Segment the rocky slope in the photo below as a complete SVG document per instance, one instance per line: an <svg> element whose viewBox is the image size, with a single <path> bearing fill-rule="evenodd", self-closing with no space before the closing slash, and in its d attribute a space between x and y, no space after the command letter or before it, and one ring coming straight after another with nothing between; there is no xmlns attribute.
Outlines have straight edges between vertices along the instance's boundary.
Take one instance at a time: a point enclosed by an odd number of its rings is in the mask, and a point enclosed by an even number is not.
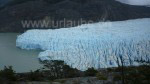
<svg viewBox="0 0 150 84"><path fill-rule="evenodd" d="M12 0L0 0L0 7L2 7L6 4L10 2Z"/></svg>
<svg viewBox="0 0 150 84"><path fill-rule="evenodd" d="M82 18L82 19L87 20L91 20L95 22L102 21L116 21L132 19L141 18L149 18L150 16L150 9L149 7L139 6L133 6L121 3L114 0L20 0L18 3L18 0L13 0L15 1L11 2L4 7L0 9L0 32L23 32L28 29L27 28L23 28L21 22L23 20L39 20L43 19L48 16L56 20L62 20L65 18L68 20L74 20L76 21ZM63 27L61 26L57 27L59 28ZM53 27L48 27L51 28Z"/></svg>

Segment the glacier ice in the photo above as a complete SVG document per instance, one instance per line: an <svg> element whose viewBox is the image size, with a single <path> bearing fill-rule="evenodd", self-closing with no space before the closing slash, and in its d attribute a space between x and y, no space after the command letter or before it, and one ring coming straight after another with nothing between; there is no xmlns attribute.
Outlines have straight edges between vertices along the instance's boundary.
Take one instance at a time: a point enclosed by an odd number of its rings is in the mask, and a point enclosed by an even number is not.
<svg viewBox="0 0 150 84"><path fill-rule="evenodd" d="M22 34L18 36L16 42L16 46L21 48L30 50L31 49L39 49L43 50L39 55L39 59L44 60L62 60L66 62L69 65L73 67L81 70L85 70L90 67L98 68L117 67L120 62L120 57L124 58L125 64L126 65L138 65L138 63L134 60L140 59L145 60L149 60L150 56L150 21L149 17L144 19L140 19L123 21L109 22L102 22L91 24L85 24L80 26L69 28L55 29L57 30L48 29L38 30L40 29L35 29L29 30Z"/></svg>

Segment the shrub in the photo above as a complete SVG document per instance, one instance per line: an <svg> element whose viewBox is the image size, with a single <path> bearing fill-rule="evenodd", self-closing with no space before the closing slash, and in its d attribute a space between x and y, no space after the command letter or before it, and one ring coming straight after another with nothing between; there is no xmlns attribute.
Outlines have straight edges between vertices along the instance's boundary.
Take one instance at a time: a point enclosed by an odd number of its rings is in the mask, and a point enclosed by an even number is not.
<svg viewBox="0 0 150 84"><path fill-rule="evenodd" d="M99 72L99 73L96 74L96 77L100 80L107 80L107 77L103 74Z"/></svg>
<svg viewBox="0 0 150 84"><path fill-rule="evenodd" d="M113 79L115 81L120 81L122 77L120 74L114 74Z"/></svg>
<svg viewBox="0 0 150 84"><path fill-rule="evenodd" d="M27 79L31 81L42 81L44 77L43 77L42 73L38 70L34 71L35 72L32 71L30 72Z"/></svg>
<svg viewBox="0 0 150 84"><path fill-rule="evenodd" d="M96 70L92 67L93 68L87 68L89 69L85 71L85 75L88 76L97 76L95 75L99 72Z"/></svg>
<svg viewBox="0 0 150 84"><path fill-rule="evenodd" d="M67 78L79 77L80 75L80 71L79 70L75 68L71 68L71 67L67 65L66 64L63 68L64 77Z"/></svg>
<svg viewBox="0 0 150 84"><path fill-rule="evenodd" d="M63 1L65 0L43 0L46 2L51 4L55 4Z"/></svg>
<svg viewBox="0 0 150 84"><path fill-rule="evenodd" d="M44 70L46 70L45 74L46 73L50 75L49 76L50 80L52 80L60 78L66 78L77 77L81 74L79 74L79 70L73 68L67 65L64 61L56 60L48 60L50 61L45 61L41 62L44 66Z"/></svg>
<svg viewBox="0 0 150 84"><path fill-rule="evenodd" d="M109 72L113 72L115 70L111 68L107 68L108 73Z"/></svg>
<svg viewBox="0 0 150 84"><path fill-rule="evenodd" d="M6 67L5 65L4 70L1 70L0 73L0 81L16 81L17 79L15 72L12 68L12 66Z"/></svg>
<svg viewBox="0 0 150 84"><path fill-rule="evenodd" d="M118 67L113 71L117 72L121 72L122 71L122 67Z"/></svg>
<svg viewBox="0 0 150 84"><path fill-rule="evenodd" d="M90 1L90 0L70 0L81 4L87 3L88 1ZM92 0L91 0L92 1Z"/></svg>
<svg viewBox="0 0 150 84"><path fill-rule="evenodd" d="M148 83L146 82L150 82L150 75L149 77L150 73L150 66L146 65L142 65L142 66L135 67L131 69L129 69L131 70L126 72L128 72L126 76L125 77L126 81L133 84L143 84L144 82Z"/></svg>

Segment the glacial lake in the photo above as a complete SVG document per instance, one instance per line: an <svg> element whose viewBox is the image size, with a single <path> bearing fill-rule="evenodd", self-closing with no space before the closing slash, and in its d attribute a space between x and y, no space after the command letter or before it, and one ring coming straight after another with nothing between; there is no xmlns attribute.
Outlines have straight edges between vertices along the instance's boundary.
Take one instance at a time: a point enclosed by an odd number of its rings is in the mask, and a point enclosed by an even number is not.
<svg viewBox="0 0 150 84"><path fill-rule="evenodd" d="M1 71L4 67L5 66L13 66L13 69L17 72L28 72L32 70L33 70L33 71L42 67L42 66L39 62L38 58L37 58L40 51L41 50L23 50L19 48L16 47L16 39L18 34L19 36L19 33L0 33L0 69Z"/></svg>

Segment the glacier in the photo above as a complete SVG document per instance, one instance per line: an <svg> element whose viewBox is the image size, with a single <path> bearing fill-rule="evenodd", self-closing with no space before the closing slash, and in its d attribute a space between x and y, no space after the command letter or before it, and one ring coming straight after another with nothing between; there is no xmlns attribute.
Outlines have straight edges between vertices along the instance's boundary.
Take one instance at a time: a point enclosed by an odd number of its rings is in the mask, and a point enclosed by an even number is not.
<svg viewBox="0 0 150 84"><path fill-rule="evenodd" d="M69 65L80 70L85 70L88 68L93 67L97 69L99 68L116 67L120 64L121 64L121 59L123 59L126 66L135 65L135 66L140 64L135 60L142 60L140 59L147 61L150 59L150 18L145 18L143 19L139 19L122 21L108 22L100 22L92 24L85 24L80 26L69 28L64 28L52 30L53 29L45 29L41 30L39 29L35 29L29 30L22 34L18 36L16 42L16 46L22 49L28 49L26 50L36 49L40 49L42 50L39 54L38 58L43 61L46 60L62 60L66 62Z"/></svg>

